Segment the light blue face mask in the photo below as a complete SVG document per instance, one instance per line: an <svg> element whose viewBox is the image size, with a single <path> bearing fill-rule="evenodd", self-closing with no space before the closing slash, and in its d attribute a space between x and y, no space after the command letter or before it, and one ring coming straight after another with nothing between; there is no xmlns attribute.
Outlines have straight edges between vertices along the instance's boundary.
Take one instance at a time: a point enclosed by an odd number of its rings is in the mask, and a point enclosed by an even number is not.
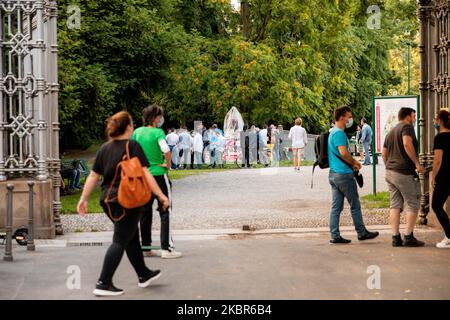
<svg viewBox="0 0 450 320"><path fill-rule="evenodd" d="M354 122L353 119L354 118L351 118L347 121L346 126L347 129L352 127Z"/></svg>
<svg viewBox="0 0 450 320"><path fill-rule="evenodd" d="M434 128L438 131L440 131L440 125L436 123L434 124Z"/></svg>
<svg viewBox="0 0 450 320"><path fill-rule="evenodd" d="M161 128L163 126L164 122L164 118L162 115L157 125L157 127Z"/></svg>

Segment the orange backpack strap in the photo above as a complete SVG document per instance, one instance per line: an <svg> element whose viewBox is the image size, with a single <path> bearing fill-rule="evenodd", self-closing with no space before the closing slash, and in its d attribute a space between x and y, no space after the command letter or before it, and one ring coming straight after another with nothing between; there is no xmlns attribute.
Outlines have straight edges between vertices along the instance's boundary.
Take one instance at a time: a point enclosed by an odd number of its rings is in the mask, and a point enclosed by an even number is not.
<svg viewBox="0 0 450 320"><path fill-rule="evenodd" d="M126 155L127 159L130 159L129 146L129 139L126 144L125 151L126 149Z"/></svg>
<svg viewBox="0 0 450 320"><path fill-rule="evenodd" d="M115 200L118 198L110 199L109 197L118 175L118 171L121 165L120 161L116 166L115 174L113 179L108 189L107 194L105 199L105 203L108 209L107 215L115 222L119 221L124 217L126 213L125 209L123 209L123 212L121 216L115 219L112 215L109 203L110 200ZM126 153L124 157L128 156L129 158L129 149L128 144L129 146L129 140L126 144Z"/></svg>

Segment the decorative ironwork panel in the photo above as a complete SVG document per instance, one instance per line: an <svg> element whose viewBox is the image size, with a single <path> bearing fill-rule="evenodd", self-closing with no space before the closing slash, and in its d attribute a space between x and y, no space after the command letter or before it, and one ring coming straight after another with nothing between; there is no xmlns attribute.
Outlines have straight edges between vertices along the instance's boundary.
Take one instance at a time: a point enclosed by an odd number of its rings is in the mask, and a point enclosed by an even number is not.
<svg viewBox="0 0 450 320"><path fill-rule="evenodd" d="M47 176L44 134L47 126L43 116L44 111L43 99L45 87L45 81L42 67L45 45L42 36L45 10L43 1L8 0L0 2L0 132L0 180L5 180L8 175L12 177L29 173L35 175L43 181Z"/></svg>
<svg viewBox="0 0 450 320"><path fill-rule="evenodd" d="M427 216L430 210L429 172L430 173L433 160L433 141L436 134L433 124L435 116L439 109L450 106L450 76L449 72L450 46L450 22L449 18L450 0L418 0L419 7L418 14L420 22L420 43L419 47L421 58L421 72L420 93L421 97L420 110L420 126L421 130L420 145L421 152L420 157L421 164L427 168L427 173L420 176L422 193L421 200L421 208L420 217L423 224L427 224Z"/></svg>
<svg viewBox="0 0 450 320"><path fill-rule="evenodd" d="M59 190L61 179L59 172L60 168L59 151L58 93L57 60L57 8L56 1L44 0L0 0L0 181L13 179L17 177L30 176L42 181L52 178L53 186L53 214L58 234L62 232L59 214L61 209Z"/></svg>

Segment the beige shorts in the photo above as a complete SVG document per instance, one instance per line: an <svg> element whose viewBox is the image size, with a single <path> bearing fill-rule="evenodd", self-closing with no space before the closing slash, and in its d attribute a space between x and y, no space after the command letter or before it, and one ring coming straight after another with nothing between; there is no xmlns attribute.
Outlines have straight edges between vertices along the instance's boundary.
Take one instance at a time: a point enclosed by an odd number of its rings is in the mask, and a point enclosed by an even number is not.
<svg viewBox="0 0 450 320"><path fill-rule="evenodd" d="M419 179L413 175L409 175L401 174L397 172L390 170L386 170L386 174L385 179L388 185L390 193L390 209L399 209L403 210L407 212L418 213L420 208L420 186Z"/></svg>
<svg viewBox="0 0 450 320"><path fill-rule="evenodd" d="M304 153L304 148L292 148L293 156L298 158L302 158Z"/></svg>

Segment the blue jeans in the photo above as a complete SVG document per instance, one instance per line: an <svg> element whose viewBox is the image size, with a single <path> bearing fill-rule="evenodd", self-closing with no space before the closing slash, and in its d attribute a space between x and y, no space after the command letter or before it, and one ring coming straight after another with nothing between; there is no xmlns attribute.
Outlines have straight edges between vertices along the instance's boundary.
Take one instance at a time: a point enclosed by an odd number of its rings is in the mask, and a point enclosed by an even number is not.
<svg viewBox="0 0 450 320"><path fill-rule="evenodd" d="M356 231L359 236L363 235L366 231L363 220L357 186L353 173L345 174L339 174L330 170L329 178L329 182L332 188L332 206L330 216L330 228L331 236L334 240L340 236L339 225L340 216L342 212L344 204L344 197L346 198L350 205L353 222Z"/></svg>
<svg viewBox="0 0 450 320"><path fill-rule="evenodd" d="M73 174L70 180L69 189L80 188L80 185L81 171L77 169L74 169L73 172Z"/></svg>
<svg viewBox="0 0 450 320"><path fill-rule="evenodd" d="M370 142L364 142L362 143L365 155L364 163L362 164L369 164L371 163L370 158L370 153L369 149L370 145Z"/></svg>

